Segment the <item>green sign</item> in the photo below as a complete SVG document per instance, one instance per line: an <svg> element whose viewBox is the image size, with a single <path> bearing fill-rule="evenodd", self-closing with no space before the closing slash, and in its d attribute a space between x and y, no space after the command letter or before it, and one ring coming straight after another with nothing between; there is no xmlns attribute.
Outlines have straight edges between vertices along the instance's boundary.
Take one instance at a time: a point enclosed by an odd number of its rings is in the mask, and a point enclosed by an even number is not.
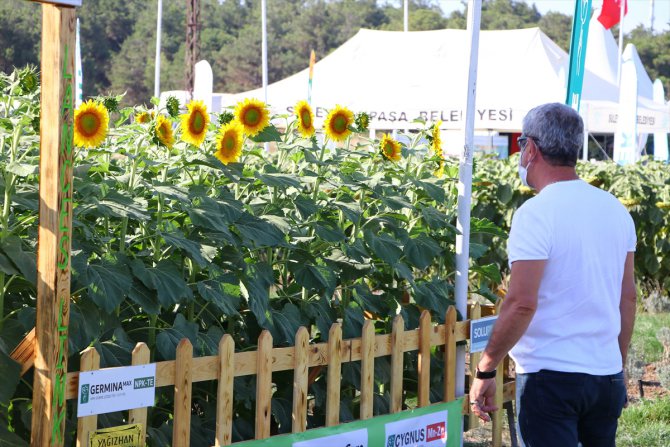
<svg viewBox="0 0 670 447"><path fill-rule="evenodd" d="M314 429L298 434L276 436L263 440L243 442L235 445L242 447L374 447L382 446L389 447L460 447L462 438L462 398L448 403L441 403L409 411L375 417L371 419L342 424L335 427Z"/></svg>

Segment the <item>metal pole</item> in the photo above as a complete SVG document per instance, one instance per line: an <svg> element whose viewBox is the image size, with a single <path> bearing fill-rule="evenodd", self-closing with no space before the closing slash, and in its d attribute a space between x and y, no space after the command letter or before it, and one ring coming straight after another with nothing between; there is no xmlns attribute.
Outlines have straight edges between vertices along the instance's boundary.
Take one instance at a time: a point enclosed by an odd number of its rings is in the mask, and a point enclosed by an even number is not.
<svg viewBox="0 0 670 447"><path fill-rule="evenodd" d="M154 91L154 97L160 97L160 64L161 42L162 18L162 0L158 0L157 5L157 20L156 41L155 64Z"/></svg>
<svg viewBox="0 0 670 447"><path fill-rule="evenodd" d="M404 0L404 32L408 32L409 30L409 26L408 19L409 9L408 4L409 0Z"/></svg>
<svg viewBox="0 0 670 447"><path fill-rule="evenodd" d="M650 30L653 35L654 28L655 10L655 4L654 0L650 0Z"/></svg>
<svg viewBox="0 0 670 447"><path fill-rule="evenodd" d="M622 63L623 41L623 36L624 18L627 0L619 0L620 12L619 30L618 43L619 46L618 61L617 81L619 88L621 83L621 67Z"/></svg>
<svg viewBox="0 0 670 447"><path fill-rule="evenodd" d="M459 232L456 238L456 273L455 294L457 311L465 318L467 314L468 286L469 254L472 167L476 89L480 25L482 0L469 0L468 4L466 53L469 57L469 70L468 74L463 152L460 157L459 172L458 195L457 228ZM465 358L465 347L457 347L456 360L456 396L462 396L464 392Z"/></svg>
<svg viewBox="0 0 670 447"><path fill-rule="evenodd" d="M264 100L267 104L268 98L267 92L268 78L268 73L267 50L267 17L266 0L261 0L262 30L262 83L264 94Z"/></svg>

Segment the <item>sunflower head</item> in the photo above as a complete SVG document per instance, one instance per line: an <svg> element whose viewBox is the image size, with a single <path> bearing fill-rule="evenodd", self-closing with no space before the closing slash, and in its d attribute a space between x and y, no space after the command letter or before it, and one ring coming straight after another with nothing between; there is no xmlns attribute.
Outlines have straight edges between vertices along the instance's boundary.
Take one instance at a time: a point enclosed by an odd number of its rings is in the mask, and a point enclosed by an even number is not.
<svg viewBox="0 0 670 447"><path fill-rule="evenodd" d="M89 100L80 105L75 111L74 122L74 145L81 147L94 148L100 145L107 135L109 122L109 115L107 110L102 104Z"/></svg>
<svg viewBox="0 0 670 447"><path fill-rule="evenodd" d="M200 146L204 140L210 120L206 107L202 101L192 101L187 105L188 113L181 115L181 124L182 140L195 146Z"/></svg>
<svg viewBox="0 0 670 447"><path fill-rule="evenodd" d="M235 118L242 126L244 130L244 133L252 137L260 133L269 123L269 112L265 103L255 99L246 99L237 104L235 110Z"/></svg>
<svg viewBox="0 0 670 447"><path fill-rule="evenodd" d="M354 117L353 112L346 108L339 105L336 106L328 115L324 123L324 127L327 137L335 141L343 141L352 133L350 128L354 121Z"/></svg>
<svg viewBox="0 0 670 447"><path fill-rule="evenodd" d="M434 153L442 159L444 158L441 139L440 134L440 126L442 125L442 121L440 120L433 125L432 132L430 140L431 140L431 148Z"/></svg>
<svg viewBox="0 0 670 447"><path fill-rule="evenodd" d="M225 165L232 162L236 162L241 156L244 137L244 129L241 123L236 120L234 120L224 125L222 125L216 138L216 149L215 156Z"/></svg>
<svg viewBox="0 0 670 447"><path fill-rule="evenodd" d="M175 118L177 118L179 115L180 104L178 99L177 98L173 96L169 96L166 102L166 109L170 117Z"/></svg>
<svg viewBox="0 0 670 447"><path fill-rule="evenodd" d="M388 160L396 162L402 159L401 150L401 146L399 142L395 140L388 134L384 134L382 139L380 143L380 151L383 157Z"/></svg>
<svg viewBox="0 0 670 447"><path fill-rule="evenodd" d="M299 132L303 137L308 138L315 134L314 121L314 114L311 107L306 101L302 100L296 104L295 109L295 113Z"/></svg>
<svg viewBox="0 0 670 447"><path fill-rule="evenodd" d="M156 118L156 122L153 128L154 134L154 141L166 147L171 148L175 141L173 133L172 125L169 119L164 116L159 114Z"/></svg>
<svg viewBox="0 0 670 447"><path fill-rule="evenodd" d="M369 116L366 112L361 112L356 115L355 122L358 132L364 132L368 130L370 117Z"/></svg>
<svg viewBox="0 0 670 447"><path fill-rule="evenodd" d="M35 66L30 65L18 71L19 85L22 94L29 94L33 93L38 89L39 85L38 72Z"/></svg>
<svg viewBox="0 0 670 447"><path fill-rule="evenodd" d="M140 112L135 115L135 122L137 123L144 124L148 123L154 118L155 114L155 112Z"/></svg>

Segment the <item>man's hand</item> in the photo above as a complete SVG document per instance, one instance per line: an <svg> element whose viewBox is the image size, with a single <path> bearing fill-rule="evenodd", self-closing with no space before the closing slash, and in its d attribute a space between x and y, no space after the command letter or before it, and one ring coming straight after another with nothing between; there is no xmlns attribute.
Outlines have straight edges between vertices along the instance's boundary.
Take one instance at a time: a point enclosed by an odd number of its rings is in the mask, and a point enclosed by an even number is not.
<svg viewBox="0 0 670 447"><path fill-rule="evenodd" d="M495 378L489 379L477 379L475 378L471 385L469 394L470 402L470 408L479 418L485 422L489 422L491 420L488 413L499 409L494 403L496 388L496 382Z"/></svg>

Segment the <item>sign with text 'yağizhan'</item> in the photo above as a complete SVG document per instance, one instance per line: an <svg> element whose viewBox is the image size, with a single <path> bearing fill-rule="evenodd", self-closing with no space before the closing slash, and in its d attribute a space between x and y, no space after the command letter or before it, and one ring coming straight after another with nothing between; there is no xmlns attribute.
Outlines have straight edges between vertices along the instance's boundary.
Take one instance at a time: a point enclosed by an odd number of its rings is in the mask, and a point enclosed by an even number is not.
<svg viewBox="0 0 670 447"><path fill-rule="evenodd" d="M496 315L491 317L487 317L471 321L470 330L470 338L471 344L470 351L471 353L480 352L484 350L490 338L495 323L498 317Z"/></svg>
<svg viewBox="0 0 670 447"><path fill-rule="evenodd" d="M79 376L78 405L77 417L81 417L145 407L153 406L155 395L155 386L156 364L148 364L118 368L113 368L94 371L81 372Z"/></svg>

